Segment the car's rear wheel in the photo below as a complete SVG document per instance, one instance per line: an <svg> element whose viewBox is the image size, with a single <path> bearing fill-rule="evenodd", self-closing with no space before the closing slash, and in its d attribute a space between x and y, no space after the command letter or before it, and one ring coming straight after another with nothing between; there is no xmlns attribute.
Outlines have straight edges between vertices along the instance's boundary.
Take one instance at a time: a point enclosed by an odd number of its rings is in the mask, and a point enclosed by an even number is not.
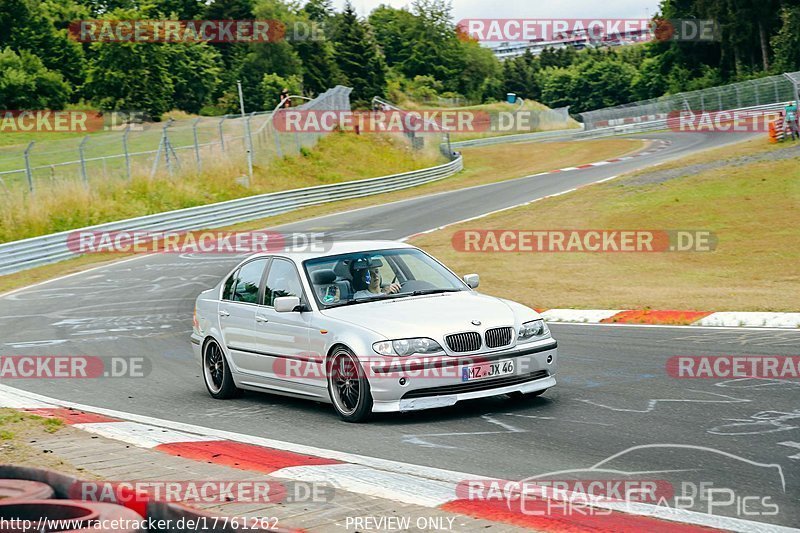
<svg viewBox="0 0 800 533"><path fill-rule="evenodd" d="M328 368L328 389L334 407L341 419L347 422L362 422L370 416L373 404L369 383L357 357L348 349L340 346L336 348L329 359Z"/></svg>
<svg viewBox="0 0 800 533"><path fill-rule="evenodd" d="M547 389L542 390L528 393L524 393L517 391L513 392L509 394L510 398L516 401L523 400L531 399L542 395Z"/></svg>
<svg viewBox="0 0 800 533"><path fill-rule="evenodd" d="M206 343L203 352L203 368L204 380L208 391L211 396L216 399L228 399L241 395L241 389L237 388L232 377L226 358L219 344L215 340L211 340Z"/></svg>

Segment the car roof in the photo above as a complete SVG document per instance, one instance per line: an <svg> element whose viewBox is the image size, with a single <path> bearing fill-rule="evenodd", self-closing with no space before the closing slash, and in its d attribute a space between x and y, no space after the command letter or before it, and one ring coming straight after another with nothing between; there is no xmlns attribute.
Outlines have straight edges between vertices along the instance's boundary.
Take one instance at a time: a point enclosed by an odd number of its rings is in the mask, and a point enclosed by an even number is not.
<svg viewBox="0 0 800 533"><path fill-rule="evenodd" d="M381 240L363 240L361 241L337 241L324 243L325 250L321 251L309 250L308 247L303 247L278 251L274 253L262 253L256 254L251 257L264 257L277 256L290 258L298 264L306 260L351 253L385 250L390 249L412 249L416 247L399 241Z"/></svg>

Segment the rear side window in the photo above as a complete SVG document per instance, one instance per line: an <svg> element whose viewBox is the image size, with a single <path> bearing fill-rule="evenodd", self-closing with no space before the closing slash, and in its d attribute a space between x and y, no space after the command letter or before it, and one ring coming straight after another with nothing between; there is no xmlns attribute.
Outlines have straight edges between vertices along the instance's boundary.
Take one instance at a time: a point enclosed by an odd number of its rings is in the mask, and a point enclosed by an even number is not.
<svg viewBox="0 0 800 533"><path fill-rule="evenodd" d="M222 294L222 300L233 301L233 289L238 278L240 270L238 268L226 281Z"/></svg>
<svg viewBox="0 0 800 533"><path fill-rule="evenodd" d="M296 296L302 298L302 287L298 273L293 263L285 260L275 259L270 267L265 289L264 300L264 305L273 307L275 298L290 296Z"/></svg>
<svg viewBox="0 0 800 533"><path fill-rule="evenodd" d="M233 301L254 304L258 302L258 298L260 283L267 263L267 259L259 259L250 262L242 266L226 283L225 295L231 294L227 299ZM228 284L231 285L229 290Z"/></svg>

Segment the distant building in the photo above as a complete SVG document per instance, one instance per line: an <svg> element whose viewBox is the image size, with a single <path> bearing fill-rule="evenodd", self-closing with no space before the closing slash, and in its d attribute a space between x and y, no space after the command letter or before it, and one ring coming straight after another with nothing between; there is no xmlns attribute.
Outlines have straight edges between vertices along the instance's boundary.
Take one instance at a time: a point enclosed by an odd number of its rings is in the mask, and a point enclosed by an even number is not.
<svg viewBox="0 0 800 533"><path fill-rule="evenodd" d="M589 48L612 47L639 43L650 40L650 29L639 29L612 36L603 36L599 38L592 38L588 35L586 30L580 30L573 32L567 32L564 38L551 40L537 39L521 42L504 42L494 46L488 46L484 43L495 55L501 61L522 56L528 51L535 55L540 55L546 48L559 49L571 47L577 50Z"/></svg>

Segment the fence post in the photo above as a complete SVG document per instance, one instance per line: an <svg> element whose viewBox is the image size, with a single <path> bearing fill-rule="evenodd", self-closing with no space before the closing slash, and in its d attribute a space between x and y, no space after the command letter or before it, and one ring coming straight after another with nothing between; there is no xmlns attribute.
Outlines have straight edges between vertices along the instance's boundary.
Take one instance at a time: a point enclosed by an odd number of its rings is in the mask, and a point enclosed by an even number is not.
<svg viewBox="0 0 800 533"><path fill-rule="evenodd" d="M169 174L172 175L172 166L170 156L170 148L167 130L171 122L171 118L163 128L163 133L165 161Z"/></svg>
<svg viewBox="0 0 800 533"><path fill-rule="evenodd" d="M254 160L255 156L255 147L253 143L252 132L252 123L251 119L256 115L256 111L250 113L247 117L247 130L249 146L251 151L251 160L255 161Z"/></svg>
<svg viewBox="0 0 800 533"><path fill-rule="evenodd" d="M87 134L81 142L79 146L79 150L81 170L82 179L84 186L88 188L89 185L88 180L88 176L86 167L85 154L84 155L85 146L89 139L89 137Z"/></svg>
<svg viewBox="0 0 800 533"><path fill-rule="evenodd" d="M283 156L281 145L279 132L274 128L274 122L271 122L270 125L273 135L275 139L276 149L278 157L282 158Z"/></svg>
<svg viewBox="0 0 800 533"><path fill-rule="evenodd" d="M759 83L755 83L755 89L756 105L760 105L760 100Z"/></svg>
<svg viewBox="0 0 800 533"><path fill-rule="evenodd" d="M198 172L202 172L202 165L199 146L197 128L199 122L202 118L197 118L193 124L193 136L194 144L196 159L196 164Z"/></svg>
<svg viewBox="0 0 800 533"><path fill-rule="evenodd" d="M159 159L160 159L162 150L164 146L164 133L162 130L162 134L157 151L156 152L151 170L151 174L150 175L151 179L154 177L157 170Z"/></svg>
<svg viewBox="0 0 800 533"><path fill-rule="evenodd" d="M736 93L737 103L737 108L741 108L742 107L740 93L739 88L737 84L733 84L733 87Z"/></svg>
<svg viewBox="0 0 800 533"><path fill-rule="evenodd" d="M246 153L248 165L248 176L250 181L252 181L253 173L253 168L252 149L249 124L249 118L245 114L245 110L241 82L237 79L237 85L239 97L241 116L244 121L245 135ZM250 183L248 182L248 187Z"/></svg>
<svg viewBox="0 0 800 533"><path fill-rule="evenodd" d="M27 147L24 152L24 156L26 171L27 181L28 179L29 191L32 193L34 189L32 170L30 162L30 152L35 143L33 140Z"/></svg>
<svg viewBox="0 0 800 533"><path fill-rule="evenodd" d="M130 132L130 125L128 125L125 130L123 134L122 140L124 152L126 169L127 178L129 181L132 179L131 172L131 167L130 156L128 148L128 136Z"/></svg>
<svg viewBox="0 0 800 533"><path fill-rule="evenodd" d="M224 152L225 150L225 146L223 130L223 123L226 119L225 115L221 119L218 124L219 138L220 136L221 151Z"/></svg>

